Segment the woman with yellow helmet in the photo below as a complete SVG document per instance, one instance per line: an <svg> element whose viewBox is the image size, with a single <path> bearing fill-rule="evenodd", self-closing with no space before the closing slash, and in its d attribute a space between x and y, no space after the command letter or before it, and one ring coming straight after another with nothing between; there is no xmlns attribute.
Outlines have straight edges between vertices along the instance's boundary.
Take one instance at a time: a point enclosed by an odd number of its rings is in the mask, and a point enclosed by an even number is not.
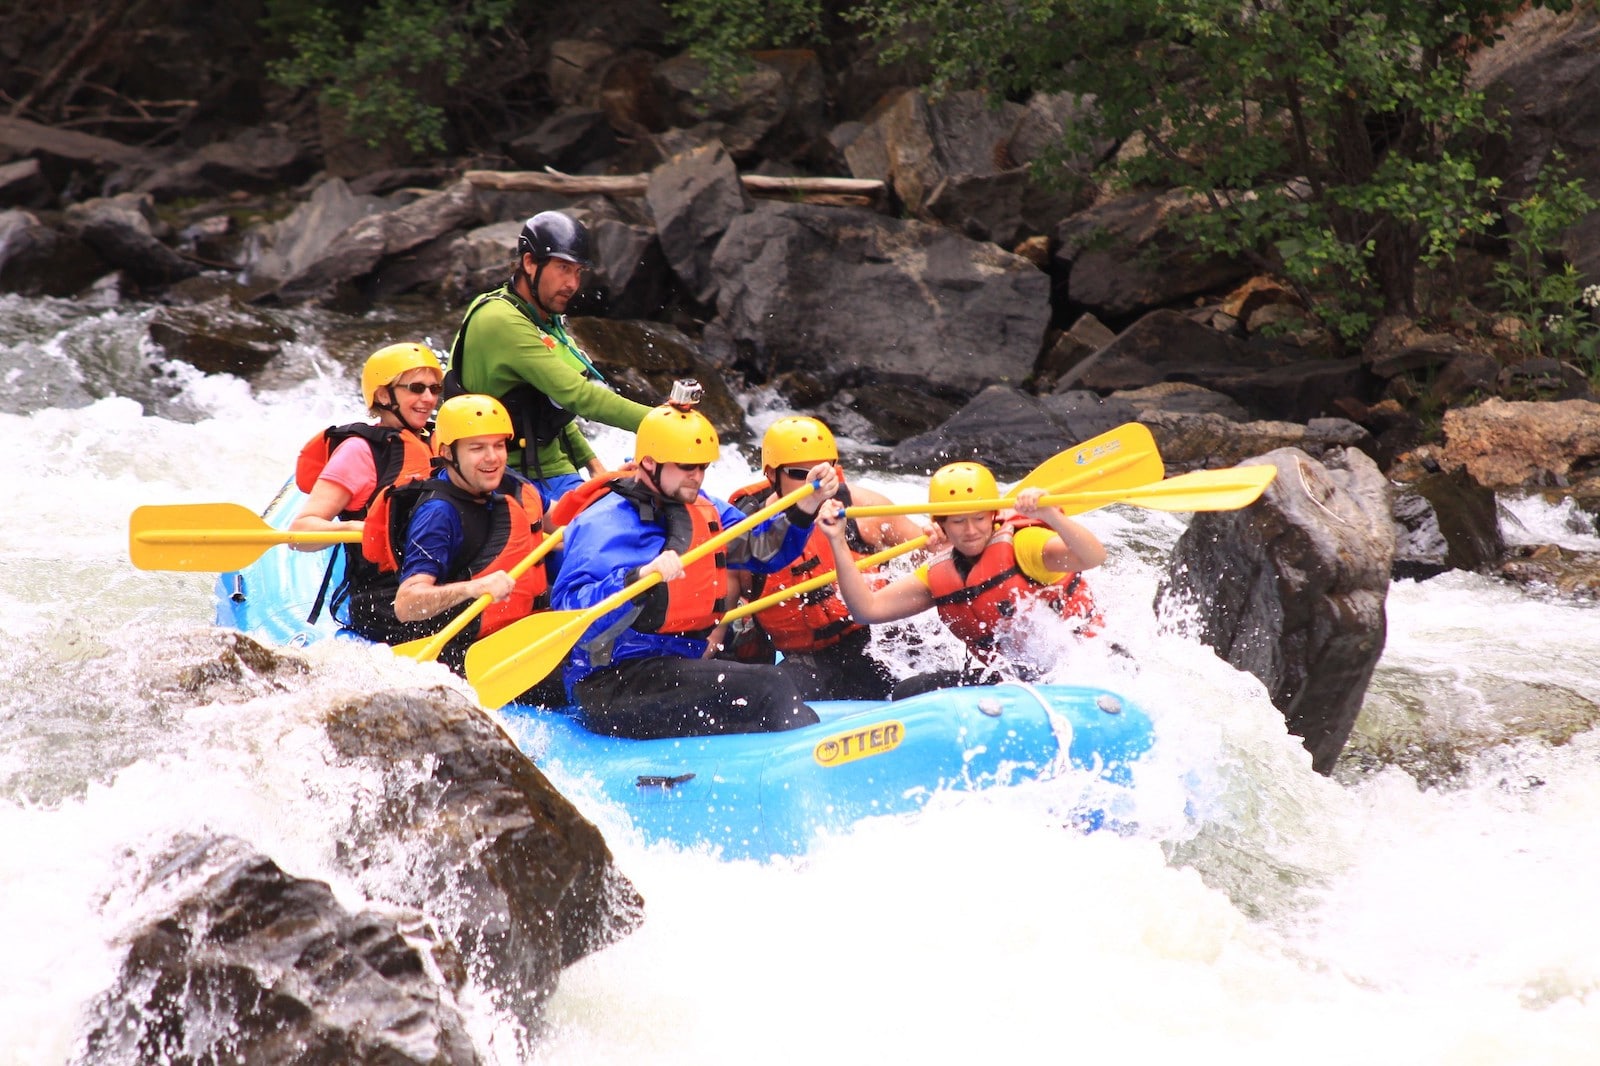
<svg viewBox="0 0 1600 1066"><path fill-rule="evenodd" d="M779 665L809 699L884 699L893 687L892 674L869 651L871 630L851 620L849 610L831 585L814 593L788 598L752 616L754 630L734 645L733 658L744 659L739 647L761 642L784 655ZM838 448L832 431L819 419L799 415L780 418L764 434L761 453L764 480L734 492L729 500L749 514L801 486L816 463L838 464ZM739 591L750 599L772 594L836 568L834 550L820 529L814 526L801 556L773 574L748 574ZM916 538L927 532L905 516L894 516L862 521L845 519L846 565L863 556ZM888 498L872 490L844 483L834 498L843 506L889 504Z"/></svg>
<svg viewBox="0 0 1600 1066"><path fill-rule="evenodd" d="M716 428L692 406L698 387L679 383L674 402L650 410L637 430L633 470L594 498L565 526L566 555L552 590L552 608L583 611L646 576L657 573L665 580L597 620L579 639L564 672L567 690L592 732L639 738L787 730L818 721L791 680L775 666L714 660L707 639L723 610L729 571L772 572L795 558L803 548L818 509L839 487L832 463L816 463L808 472L818 490L730 545L685 567L680 557L745 517L736 507L701 491L707 466L720 456Z"/></svg>
<svg viewBox="0 0 1600 1066"><path fill-rule="evenodd" d="M315 532L361 529L370 501L384 487L429 475L431 456L427 430L442 391L443 368L434 352L422 343L402 342L381 348L366 359L361 376L361 393L373 422L332 426L316 434L303 447L297 460L296 484L308 497L290 526L292 531ZM348 625L347 602L352 591L367 584L376 576L362 558L358 545L346 545L344 578L332 592L330 610L339 621ZM293 544L297 550L321 551L324 544ZM324 603L321 592L310 618L314 622Z"/></svg>
<svg viewBox="0 0 1600 1066"><path fill-rule="evenodd" d="M1100 622L1081 572L1103 564L1107 552L1095 535L1054 507L1039 507L1044 489L1030 488L1018 493L1013 511L987 510L934 518L950 548L912 574L875 589L851 566L838 569L838 588L855 621L865 624L892 622L935 608L942 622L966 645L967 657L961 669L934 671L906 679L896 684L892 697L898 699L936 688L993 682L1006 673L1031 681L1045 671L1028 661L1017 619L1023 607L1035 602L1090 633ZM929 503L1001 498L994 475L980 463L960 462L940 468L929 481ZM825 506L819 524L837 552L845 548L844 518L837 502Z"/></svg>

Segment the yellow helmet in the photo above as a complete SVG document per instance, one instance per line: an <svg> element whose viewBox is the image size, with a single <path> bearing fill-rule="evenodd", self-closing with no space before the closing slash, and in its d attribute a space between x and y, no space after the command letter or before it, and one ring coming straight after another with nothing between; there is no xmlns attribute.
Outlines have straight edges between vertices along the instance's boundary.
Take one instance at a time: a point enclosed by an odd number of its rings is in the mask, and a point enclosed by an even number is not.
<svg viewBox="0 0 1600 1066"><path fill-rule="evenodd" d="M982 465L974 462L959 462L941 467L930 479L928 486L929 503L974 500L992 500L1001 497L993 473Z"/></svg>
<svg viewBox="0 0 1600 1066"><path fill-rule="evenodd" d="M813 465L820 462L837 462L838 452L833 435L826 425L814 418L803 416L789 416L776 421L766 432L763 439L761 461L764 469L772 469L787 465Z"/></svg>
<svg viewBox="0 0 1600 1066"><path fill-rule="evenodd" d="M660 462L693 464L713 462L719 457L719 436L710 421L693 409L683 409L669 404L656 407L646 414L638 427L634 452L635 461L648 457Z"/></svg>
<svg viewBox="0 0 1600 1066"><path fill-rule="evenodd" d="M408 371L424 367L434 369L443 375L443 369L435 353L425 345L413 342L404 342L390 345L379 350L367 358L362 371L361 386L363 397L368 408L373 407L378 389L391 383Z"/></svg>
<svg viewBox="0 0 1600 1066"><path fill-rule="evenodd" d="M447 400L438 408L432 440L436 453L444 446L466 437L501 435L510 438L514 432L510 414L496 398L477 394L463 394Z"/></svg>

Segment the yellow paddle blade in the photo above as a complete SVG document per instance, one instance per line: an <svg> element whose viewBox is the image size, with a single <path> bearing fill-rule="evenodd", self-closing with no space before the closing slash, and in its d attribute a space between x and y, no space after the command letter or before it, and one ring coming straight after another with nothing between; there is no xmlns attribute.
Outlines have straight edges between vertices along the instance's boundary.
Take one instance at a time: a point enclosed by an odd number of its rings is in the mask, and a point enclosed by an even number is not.
<svg viewBox="0 0 1600 1066"><path fill-rule="evenodd" d="M482 595L435 636L410 641L391 647L394 654L407 656L420 661L435 661L446 645L462 631L493 602L491 596ZM565 530L561 528L544 538L540 545L525 557L508 572L513 581L517 580L561 543Z"/></svg>
<svg viewBox="0 0 1600 1066"><path fill-rule="evenodd" d="M1065 514L1077 514L1113 503L1117 503L1170 512L1190 512L1236 510L1254 503L1275 478L1278 469L1270 464L1215 470L1197 471L1144 486L1126 489L1070 493L1043 497L1040 503L1058 506Z"/></svg>
<svg viewBox="0 0 1600 1066"><path fill-rule="evenodd" d="M129 554L134 565L140 569L203 572L218 572L240 569L255 561L270 546L294 543L330 544L344 541L357 542L362 538L359 530L335 532L291 532L273 528L247 507L231 503L148 505L135 508L130 517Z"/></svg>
<svg viewBox="0 0 1600 1066"><path fill-rule="evenodd" d="M1253 466L1198 472L1134 487L1050 494L1043 497L1040 503L1057 507L1067 514L1078 514L1116 503L1167 511L1213 511L1237 509L1254 502L1275 477L1276 468L1272 466ZM1007 509L1014 506L1015 500L1009 497L990 499L848 508L845 514L853 516L920 513L938 516Z"/></svg>
<svg viewBox="0 0 1600 1066"><path fill-rule="evenodd" d="M934 508L927 504L894 504L855 506L846 509L846 516L853 518L920 514L943 515L1002 509L1011 506L1018 492L1028 488L1039 488L1053 494L1083 488L1109 489L1140 486L1161 480L1165 472L1164 463L1150 431L1140 423L1128 423L1056 454L1029 473L1004 497L997 500L976 500Z"/></svg>
<svg viewBox="0 0 1600 1066"><path fill-rule="evenodd" d="M592 608L585 610L549 611L531 615L474 642L466 654L466 676L486 708L498 708L513 701L525 691L562 667L578 640L599 615Z"/></svg>
<svg viewBox="0 0 1600 1066"><path fill-rule="evenodd" d="M1127 423L1059 453L1038 466L1014 486L1007 495L1014 498L1023 489L1040 488L1052 494L1080 489L1107 489L1138 486L1161 480L1165 474L1165 467L1156 444L1148 428L1138 423Z"/></svg>

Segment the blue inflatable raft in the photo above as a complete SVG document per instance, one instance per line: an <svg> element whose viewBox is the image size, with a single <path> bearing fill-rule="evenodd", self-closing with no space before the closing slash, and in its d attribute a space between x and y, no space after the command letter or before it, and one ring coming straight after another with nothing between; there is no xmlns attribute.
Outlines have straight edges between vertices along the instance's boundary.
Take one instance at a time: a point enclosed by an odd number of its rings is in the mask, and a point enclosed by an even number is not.
<svg viewBox="0 0 1600 1066"><path fill-rule="evenodd" d="M1129 783L1132 765L1151 747L1151 724L1142 710L1108 690L1075 686L1007 684L936 691L898 702L813 701L821 723L791 732L637 741L586 732L569 710L511 704L501 710L519 743L539 763L593 783L599 793L629 814L644 840L716 848L725 859L803 854L819 831L839 831L866 817L915 812L942 790L972 791L1085 772L1116 790ZM217 621L270 644L299 646L337 634L325 611L315 626L306 620L328 567L330 554L273 548L245 569L219 577ZM290 483L263 514L274 528L285 528L305 497ZM1096 788L1073 814L1085 828L1097 828L1109 820L1105 788Z"/></svg>

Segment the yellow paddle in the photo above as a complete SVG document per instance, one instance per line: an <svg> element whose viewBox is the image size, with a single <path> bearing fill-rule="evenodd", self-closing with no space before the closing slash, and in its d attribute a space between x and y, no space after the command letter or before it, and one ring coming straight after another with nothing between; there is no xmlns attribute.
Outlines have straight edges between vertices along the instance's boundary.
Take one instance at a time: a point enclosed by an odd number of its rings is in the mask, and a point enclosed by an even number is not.
<svg viewBox="0 0 1600 1066"><path fill-rule="evenodd" d="M724 614L719 621L726 623L755 614L789 598L821 588L833 582L837 576L837 570L831 570L824 573L750 602L736 606ZM856 560L854 566L859 570L866 570L923 547L929 538L923 535Z"/></svg>
<svg viewBox="0 0 1600 1066"><path fill-rule="evenodd" d="M444 647L493 602L493 597L486 593L473 601L471 605L434 636L412 640L392 647L394 654L408 656L419 661L435 661ZM512 581L517 580L561 543L565 531L563 527L546 536L539 546L507 572Z"/></svg>
<svg viewBox="0 0 1600 1066"><path fill-rule="evenodd" d="M176 504L137 507L130 518L130 554L136 567L149 570L220 571L240 569L257 560L269 547L285 544L328 544L360 541L357 531L321 531L293 532L275 529L250 510L236 503ZM1165 470L1150 431L1138 423L1129 423L1063 451L1045 461L1020 482L1012 494L1026 487L1037 486L1055 492L1092 485L1108 488L1139 485L1159 480Z"/></svg>
<svg viewBox="0 0 1600 1066"><path fill-rule="evenodd" d="M587 609L543 612L521 619L472 644L465 658L467 677L485 707L499 708L540 681L565 661L575 643L596 620L661 582L660 573L650 573ZM813 493L819 484L811 481L681 555L686 567L747 533L771 517Z"/></svg>
<svg viewBox="0 0 1600 1066"><path fill-rule="evenodd" d="M1041 505L1057 506L1066 514L1077 514L1113 503L1122 503L1158 510L1179 512L1234 510L1247 506L1258 498L1276 475L1276 466L1264 465L1200 471L1134 487L1048 494L1041 499ZM1015 504L1014 495L996 499L910 504L871 505L846 508L845 515L856 518L904 514L949 515L1010 508Z"/></svg>
<svg viewBox="0 0 1600 1066"><path fill-rule="evenodd" d="M147 505L136 508L130 516L129 553L135 567L147 570L218 572L240 569L255 561L269 547L281 544L359 542L362 535L359 530L331 532L296 532L274 529L248 508L234 503L205 503L201 504Z"/></svg>
<svg viewBox="0 0 1600 1066"><path fill-rule="evenodd" d="M1150 431L1140 423L1128 423L1061 452L1042 463L1015 485L1006 495L1014 498L1023 489L1037 487L1050 492L1062 492L1082 488L1116 488L1137 486L1161 480L1165 475L1165 466Z"/></svg>

